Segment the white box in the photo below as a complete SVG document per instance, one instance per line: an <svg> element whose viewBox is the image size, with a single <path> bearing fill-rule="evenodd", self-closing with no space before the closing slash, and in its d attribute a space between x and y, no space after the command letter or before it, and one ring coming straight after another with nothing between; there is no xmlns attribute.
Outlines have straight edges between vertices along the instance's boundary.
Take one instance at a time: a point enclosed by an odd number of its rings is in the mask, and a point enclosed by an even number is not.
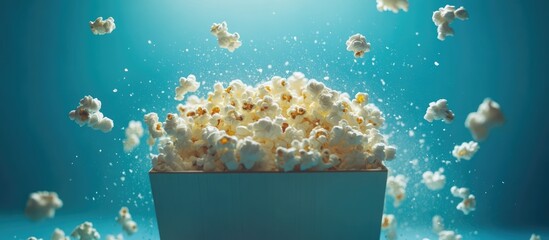
<svg viewBox="0 0 549 240"><path fill-rule="evenodd" d="M161 172L150 171L149 175L153 194L160 237L164 240L302 240L350 240L354 239L367 240L379 239L387 175L387 169L378 170L356 171L302 172Z"/></svg>

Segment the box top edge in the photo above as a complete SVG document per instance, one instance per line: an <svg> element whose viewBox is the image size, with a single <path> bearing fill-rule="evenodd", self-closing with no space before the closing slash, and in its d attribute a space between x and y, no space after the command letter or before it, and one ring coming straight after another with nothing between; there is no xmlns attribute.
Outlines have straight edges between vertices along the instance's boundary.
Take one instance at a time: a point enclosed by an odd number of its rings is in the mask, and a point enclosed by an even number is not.
<svg viewBox="0 0 549 240"><path fill-rule="evenodd" d="M191 171L185 171L163 172L158 172L152 169L149 172L149 174L303 174L320 173L324 174L333 173L367 173L386 172L388 171L386 167L382 165L383 166L379 169L353 170L349 170L327 171L292 171L288 172L278 171L234 171L212 172L207 172L195 170Z"/></svg>

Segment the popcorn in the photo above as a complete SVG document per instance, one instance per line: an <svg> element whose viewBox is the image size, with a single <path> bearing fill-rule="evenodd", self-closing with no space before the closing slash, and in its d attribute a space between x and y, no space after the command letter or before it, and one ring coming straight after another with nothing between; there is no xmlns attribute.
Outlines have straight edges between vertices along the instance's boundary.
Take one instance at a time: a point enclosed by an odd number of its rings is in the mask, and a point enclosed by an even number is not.
<svg viewBox="0 0 549 240"><path fill-rule="evenodd" d="M541 237L539 235L533 234L532 233L530 240L541 240Z"/></svg>
<svg viewBox="0 0 549 240"><path fill-rule="evenodd" d="M399 207L401 203L405 198L405 193L406 193L405 189L407 185L408 179L403 175L399 175L395 176L389 176L387 180L387 194L393 197L394 199L394 207Z"/></svg>
<svg viewBox="0 0 549 240"><path fill-rule="evenodd" d="M444 231L444 221L442 217L438 215L434 215L432 219L432 228L435 233L439 233L443 231Z"/></svg>
<svg viewBox="0 0 549 240"><path fill-rule="evenodd" d="M41 238L37 238L33 236L32 236L27 239L29 240L44 240Z"/></svg>
<svg viewBox="0 0 549 240"><path fill-rule="evenodd" d="M470 193L468 188L459 188L455 186L451 187L451 192L454 197L462 198L464 200L457 205L456 209L461 211L466 215L475 210L476 204L476 200L474 195Z"/></svg>
<svg viewBox="0 0 549 240"><path fill-rule="evenodd" d="M133 234L138 230L136 222L132 220L131 214L130 213L127 207L123 207L119 210L119 214L116 220L122 227L124 232L129 235L131 236Z"/></svg>
<svg viewBox="0 0 549 240"><path fill-rule="evenodd" d="M454 19L465 20L469 19L469 15L465 8L461 7L457 9L453 6L447 5L443 8L439 8L439 10L434 12L433 13L432 19L434 23L437 27L438 37L439 40L444 41L447 36L454 36L454 30L450 27L450 23L452 23Z"/></svg>
<svg viewBox="0 0 549 240"><path fill-rule="evenodd" d="M91 96L86 96L80 100L80 104L76 109L69 112L69 118L74 121L81 126L86 124L90 127L96 130L100 130L105 133L111 131L114 126L113 121L105 116L99 111L101 108L101 103L98 99Z"/></svg>
<svg viewBox="0 0 549 240"><path fill-rule="evenodd" d="M64 231L60 230L62 229L56 228L53 233L51 239L52 240L70 240L70 239L67 235L66 237Z"/></svg>
<svg viewBox="0 0 549 240"><path fill-rule="evenodd" d="M435 120L442 120L446 123L451 123L454 119L454 113L450 110L448 108L446 99L440 99L435 102L430 103L424 116L424 119L428 121L428 122L432 122Z"/></svg>
<svg viewBox="0 0 549 240"><path fill-rule="evenodd" d="M494 101L487 97L479 106L477 111L470 113L467 117L465 122L465 126L470 130L475 140L479 140L480 141L486 139L491 128L502 125L505 121L503 114L498 103Z"/></svg>
<svg viewBox="0 0 549 240"><path fill-rule="evenodd" d="M396 230L397 226L397 222L395 216L392 214L383 214L382 218L381 229L384 231L386 231L386 239L391 240L396 240L397 238L397 234Z"/></svg>
<svg viewBox="0 0 549 240"><path fill-rule="evenodd" d="M409 5L408 0L376 0L377 4L377 7L378 11L391 11L394 13L398 13L400 8L401 9L407 13Z"/></svg>
<svg viewBox="0 0 549 240"><path fill-rule="evenodd" d="M124 239L122 234L119 234L115 236L113 235L108 235L106 236L106 240L122 240Z"/></svg>
<svg viewBox="0 0 549 240"><path fill-rule="evenodd" d="M238 33L229 33L228 30L227 24L224 20L222 23L214 23L211 28L210 31L213 35L217 37L218 41L218 45L222 48L228 49L229 52L233 52L242 45L242 42L238 40L240 37Z"/></svg>
<svg viewBox="0 0 549 240"><path fill-rule="evenodd" d="M368 94L358 92L353 99L347 94L336 91L313 79L309 80L301 73L293 73L288 79L276 76L254 87L246 85L239 80L233 80L226 88L220 83L214 84L212 92L208 93L206 98L188 97L185 104L178 104L176 113L167 114L165 122L160 122L158 114L152 112L145 115L145 123L148 127L150 144L157 142L158 154L150 154L154 171L240 171L244 170L259 171L318 171L375 169L382 166L382 162L395 158L396 148L390 145L378 129L383 127L384 119L380 110L373 104L368 102Z"/></svg>
<svg viewBox="0 0 549 240"><path fill-rule="evenodd" d="M71 234L71 237L76 239L87 240L96 240L100 239L100 235L94 227L93 229L93 224L90 222L84 222L76 227Z"/></svg>
<svg viewBox="0 0 549 240"><path fill-rule="evenodd" d="M25 212L26 216L32 220L37 221L46 218L53 218L55 214L55 211L63 206L62 200L58 197L57 193L53 192L41 191L43 192L35 192L30 195L26 205Z"/></svg>
<svg viewBox="0 0 549 240"><path fill-rule="evenodd" d="M355 53L354 54L355 58L361 58L363 57L365 53L370 51L370 44L363 35L359 34L355 34L355 35L350 36L348 40L346 41L347 51L351 51Z"/></svg>
<svg viewBox="0 0 549 240"><path fill-rule="evenodd" d="M456 233L453 231L445 230L438 233L439 239L440 240L462 240L462 235Z"/></svg>
<svg viewBox="0 0 549 240"><path fill-rule="evenodd" d="M452 152L452 155L457 158L458 161L462 160L460 159L470 160L480 148L477 142L471 141L469 142L464 142L460 145L455 146Z"/></svg>
<svg viewBox="0 0 549 240"><path fill-rule="evenodd" d="M129 122L128 126L125 130L125 134L126 138L123 142L124 150L127 153L133 151L140 143L140 138L143 136L144 132L141 121L133 121L133 120Z"/></svg>
<svg viewBox="0 0 549 240"><path fill-rule="evenodd" d="M114 20L111 16L105 20L104 21L102 17L98 17L95 21L91 22L90 20L89 25L93 34L96 35L101 35L110 34L116 27Z"/></svg>
<svg viewBox="0 0 549 240"><path fill-rule="evenodd" d="M423 180L422 181L427 187L429 189L434 191L439 190L443 188L446 182L446 178L443 174L444 170L443 168L439 168L439 170L434 172L428 171L424 172L422 176Z"/></svg>
<svg viewBox="0 0 549 240"><path fill-rule="evenodd" d="M193 74L189 74L187 78L181 77L179 80L179 85L175 90L176 93L175 98L176 100L181 101L184 99L184 95L187 93L192 92L196 92L200 86L200 82L199 84L196 80L196 78Z"/></svg>

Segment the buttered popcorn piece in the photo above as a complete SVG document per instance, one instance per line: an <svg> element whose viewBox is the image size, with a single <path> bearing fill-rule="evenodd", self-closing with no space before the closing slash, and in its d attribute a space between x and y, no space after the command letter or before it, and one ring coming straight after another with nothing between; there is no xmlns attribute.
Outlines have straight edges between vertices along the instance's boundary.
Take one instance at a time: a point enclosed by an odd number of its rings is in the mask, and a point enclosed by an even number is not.
<svg viewBox="0 0 549 240"><path fill-rule="evenodd" d="M435 233L441 233L439 232L444 231L445 226L444 225L444 221L442 217L438 215L434 215L432 219L432 228Z"/></svg>
<svg viewBox="0 0 549 240"><path fill-rule="evenodd" d="M70 240L70 239L67 235L66 237L64 231L60 230L62 229L56 228L53 233L51 239L52 240Z"/></svg>
<svg viewBox="0 0 549 240"><path fill-rule="evenodd" d="M355 58L361 58L365 55L364 54L370 51L370 43L366 40L365 36L357 33L357 34L350 36L348 40L346 42L347 51L350 51L354 53Z"/></svg>
<svg viewBox="0 0 549 240"><path fill-rule="evenodd" d="M474 195L470 193L469 189L464 187L460 188L453 186L451 189L452 196L460 198L463 200L456 206L456 209L462 211L467 216L470 212L475 211L476 207L476 200Z"/></svg>
<svg viewBox="0 0 549 240"><path fill-rule="evenodd" d="M422 176L422 181L427 187L429 189L434 191L439 190L443 188L446 182L446 178L443 174L445 169L441 168L439 170L434 172L428 171L424 172Z"/></svg>
<svg viewBox="0 0 549 240"><path fill-rule="evenodd" d="M179 101L181 101L184 99L184 95L190 92L196 92L200 86L200 83L196 81L196 77L192 74L189 74L187 78L183 77L182 76L179 80L179 85L175 90L175 99Z"/></svg>
<svg viewBox="0 0 549 240"><path fill-rule="evenodd" d="M424 116L424 119L428 121L428 122L432 122L435 120L442 120L446 123L451 123L454 119L455 117L453 112L448 108L446 99L440 99L435 102L431 102L428 107Z"/></svg>
<svg viewBox="0 0 549 240"><path fill-rule="evenodd" d="M540 235L532 234L530 238L530 240L541 240L541 239Z"/></svg>
<svg viewBox="0 0 549 240"><path fill-rule="evenodd" d="M376 0L377 4L377 7L378 11L391 11L394 13L398 13L400 8L401 9L406 12L407 12L409 7L409 4L408 0Z"/></svg>
<svg viewBox="0 0 549 240"><path fill-rule="evenodd" d="M71 234L71 237L76 239L85 240L96 240L100 239L100 235L94 227L93 229L93 224L90 222L84 222L76 227Z"/></svg>
<svg viewBox="0 0 549 240"><path fill-rule="evenodd" d="M386 239L391 240L396 240L397 238L397 234L396 230L397 226L397 222L395 216L392 214L383 214L382 218L381 229L386 232Z"/></svg>
<svg viewBox="0 0 549 240"><path fill-rule="evenodd" d="M126 138L123 142L124 150L127 153L133 151L140 143L140 139L143 135L144 134L144 130L140 121L133 121L133 120L128 123L128 127L125 130L125 134Z"/></svg>
<svg viewBox="0 0 549 240"><path fill-rule="evenodd" d="M121 225L123 230L126 234L131 235L137 232L138 228L136 222L132 220L132 217L127 207L122 207L119 211L118 217L116 217L116 221Z"/></svg>
<svg viewBox="0 0 549 240"><path fill-rule="evenodd" d="M82 126L87 124L90 127L96 130L100 130L105 133L111 131L114 126L113 122L110 118L106 117L100 112L101 106L101 101L91 96L86 96L81 99L79 105L76 109L69 112L69 118L74 121L82 127Z"/></svg>
<svg viewBox="0 0 549 240"><path fill-rule="evenodd" d="M446 230L445 230L438 233L439 239L440 240L462 240L462 235L455 233L457 232Z"/></svg>
<svg viewBox="0 0 549 240"><path fill-rule="evenodd" d="M454 36L454 30L449 25L456 19L462 20L466 20L470 17L466 9L462 7L457 8L456 10L455 6L447 5L443 8L439 8L437 11L433 12L432 19L434 23L437 27L438 39L444 41L447 36Z"/></svg>
<svg viewBox="0 0 549 240"><path fill-rule="evenodd" d="M490 130L495 127L502 125L505 121L504 115L503 114L498 103L494 101L487 97L479 106L477 111L470 113L467 117L465 122L465 126L470 130L475 140L481 141L487 138Z"/></svg>
<svg viewBox="0 0 549 240"><path fill-rule="evenodd" d="M30 220L37 221L46 218L53 218L55 215L55 211L63 206L62 200L58 197L57 193L53 192L42 191L38 192L31 193L27 201L25 210L25 214Z"/></svg>
<svg viewBox="0 0 549 240"><path fill-rule="evenodd" d="M219 47L227 49L229 52L233 52L242 45L242 42L239 40L240 36L237 32L233 33L229 33L227 24L224 20L222 23L214 23L211 28L210 31L213 35L217 37Z"/></svg>
<svg viewBox="0 0 549 240"><path fill-rule="evenodd" d="M407 185L408 179L403 175L399 175L395 176L389 176L387 180L387 194L394 198L394 205L395 207L399 207L406 196L406 192L405 190Z"/></svg>
<svg viewBox="0 0 549 240"><path fill-rule="evenodd" d="M91 21L90 20L89 25L93 34L96 35L103 35L112 33L112 32L116 27L115 23L114 22L114 18L110 17L104 20L103 19L102 17L98 17L95 21Z"/></svg>
<svg viewBox="0 0 549 240"><path fill-rule="evenodd" d="M239 80L231 81L227 87L220 83L214 84L212 92L208 93L206 99L195 96L188 97L185 104L178 104L177 109L178 114L167 114L165 122L161 122L157 113L149 113L145 115L145 120L150 136L149 141L153 143L157 140L159 154L151 156L154 171L183 171L188 170L211 171L237 171L241 170L264 171L308 171L373 169L381 167L382 161L395 159L396 148L388 144L386 137L379 131L385 120L381 112L373 103L369 103L367 93L357 93L353 99L347 94L330 89L321 82L307 79L302 73L293 73L288 79L276 76L271 79L254 87L246 85Z"/></svg>
<svg viewBox="0 0 549 240"><path fill-rule="evenodd" d="M474 156L479 149L480 148L478 143L473 141L469 141L471 142L464 142L460 145L454 147L452 154L458 161L462 159L469 160Z"/></svg>

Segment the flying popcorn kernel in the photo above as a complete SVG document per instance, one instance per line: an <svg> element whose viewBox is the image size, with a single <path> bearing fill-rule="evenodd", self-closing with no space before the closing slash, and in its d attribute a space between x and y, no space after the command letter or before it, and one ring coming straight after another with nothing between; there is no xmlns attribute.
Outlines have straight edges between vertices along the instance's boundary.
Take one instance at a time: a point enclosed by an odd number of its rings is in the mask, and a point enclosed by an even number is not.
<svg viewBox="0 0 549 240"><path fill-rule="evenodd" d="M93 224L90 222L84 222L76 227L71 234L71 237L76 239L87 240L96 240L100 239L100 235L94 227L93 229Z"/></svg>
<svg viewBox="0 0 549 240"><path fill-rule="evenodd" d="M443 231L444 231L444 221L442 217L438 215L434 215L432 219L432 228L435 233L439 233Z"/></svg>
<svg viewBox="0 0 549 240"><path fill-rule="evenodd" d="M460 145L455 146L452 152L452 155L459 161L462 159L469 160L473 157L480 148L477 142L471 141L469 142L464 142Z"/></svg>
<svg viewBox="0 0 549 240"><path fill-rule="evenodd" d="M439 8L439 10L434 12L433 13L432 19L434 23L437 27L438 37L439 40L444 41L447 36L454 36L454 30L450 27L450 23L452 23L456 18L460 20L468 20L469 16L468 12L462 7L456 9L455 6L447 5L443 8Z"/></svg>
<svg viewBox="0 0 549 240"><path fill-rule="evenodd" d="M423 180L422 181L427 187L429 189L434 191L439 190L443 188L446 182L446 178L443 174L445 169L441 168L439 170L434 172L428 171L424 172L422 176Z"/></svg>
<svg viewBox="0 0 549 240"><path fill-rule="evenodd" d="M408 0L376 0L377 4L377 7L378 11L391 11L394 13L398 13L400 8L401 9L405 12L407 12L409 7L409 3Z"/></svg>
<svg viewBox="0 0 549 240"><path fill-rule="evenodd" d="M150 144L157 142L158 154L150 154L154 171L162 172L171 171L320 171L378 169L382 166L382 162L396 158L396 147L389 145L386 138L380 131L385 120L381 111L372 103L368 103L367 94L359 93L352 100L348 94L336 91L313 79L309 80L301 73L293 73L288 79L276 76L254 87L245 84L239 80L231 81L228 86L218 83L214 84L212 92L207 93L207 99L191 95L185 104L177 104L177 114L169 112L164 123L160 121L156 113L145 114L145 122L148 127Z"/></svg>
<svg viewBox="0 0 549 240"><path fill-rule="evenodd" d="M242 45L242 41L239 41L240 36L237 32L233 33L229 33L228 30L227 24L224 20L222 23L214 23L211 28L210 31L213 35L217 37L219 46L226 49L230 52L233 52Z"/></svg>
<svg viewBox="0 0 549 240"><path fill-rule="evenodd" d="M115 236L113 235L108 235L106 236L106 240L124 240L124 238L122 234L119 234Z"/></svg>
<svg viewBox="0 0 549 240"><path fill-rule="evenodd" d="M540 235L532 234L530 240L541 240L541 239Z"/></svg>
<svg viewBox="0 0 549 240"><path fill-rule="evenodd" d="M37 238L33 236L30 237L26 240L44 240L41 238Z"/></svg>
<svg viewBox="0 0 549 240"><path fill-rule="evenodd" d="M110 34L116 27L114 20L111 16L105 20L104 21L102 17L98 17L95 21L90 21L89 24L91 30L94 35L101 35Z"/></svg>
<svg viewBox="0 0 549 240"><path fill-rule="evenodd" d="M55 215L55 211L63 206L63 202L62 201L55 192L49 192L44 191L40 192L31 193L27 202L25 210L25 215L32 220L37 221L46 218L53 218Z"/></svg>
<svg viewBox="0 0 549 240"><path fill-rule="evenodd" d="M80 104L76 109L69 112L69 118L74 121L82 127L82 126L86 124L90 127L96 130L100 130L105 133L111 131L114 126L113 121L103 115L100 111L101 107L101 103L98 99L91 96L86 96L80 100Z"/></svg>
<svg viewBox="0 0 549 240"><path fill-rule="evenodd" d="M474 195L470 193L468 188L459 188L455 186L451 187L451 192L454 197L462 198L463 200L457 205L456 209L462 211L467 216L470 212L475 211L476 205L476 200Z"/></svg>
<svg viewBox="0 0 549 240"><path fill-rule="evenodd" d="M399 175L395 176L389 176L387 180L387 194L394 198L394 204L395 208L400 206L402 201L405 199L406 193L405 189L407 185L408 179L403 175Z"/></svg>
<svg viewBox="0 0 549 240"><path fill-rule="evenodd" d="M176 93L175 98L176 100L181 101L184 99L184 95L187 93L192 92L196 92L200 86L200 82L199 84L196 80L196 78L193 74L189 74L187 78L181 77L179 80L179 85L175 90Z"/></svg>
<svg viewBox="0 0 549 240"><path fill-rule="evenodd" d="M140 121L133 121L133 120L129 122L128 126L125 130L125 134L126 138L123 142L124 150L127 153L133 151L140 143L140 139L143 135L144 134L144 130Z"/></svg>
<svg viewBox="0 0 549 240"><path fill-rule="evenodd" d="M132 220L132 217L127 207L123 207L119 210L119 214L116 220L122 227L123 231L127 234L131 236L133 234L138 230L136 222Z"/></svg>
<svg viewBox="0 0 549 240"><path fill-rule="evenodd" d="M440 240L462 240L462 235L456 233L453 231L445 230L438 233L439 239Z"/></svg>
<svg viewBox="0 0 549 240"><path fill-rule="evenodd" d="M489 133L489 130L495 127L502 125L506 121L502 112L501 112L499 104L487 97L479 106L477 111L469 114L466 119L465 125L470 131L475 140L481 141L487 138Z"/></svg>
<svg viewBox="0 0 549 240"><path fill-rule="evenodd" d="M381 229L386 232L386 239L391 240L396 240L397 238L397 234L396 230L397 226L397 222L395 216L392 214L383 214L382 218Z"/></svg>
<svg viewBox="0 0 549 240"><path fill-rule="evenodd" d="M365 53L370 51L370 44L363 35L359 34L355 34L355 35L350 36L348 40L346 41L347 51L351 51L355 53L354 54L355 58L361 58L363 57Z"/></svg>
<svg viewBox="0 0 549 240"><path fill-rule="evenodd" d="M62 229L56 228L53 233L51 239L52 240L70 240L68 236L65 236L65 235L64 231L60 230Z"/></svg>
<svg viewBox="0 0 549 240"><path fill-rule="evenodd" d="M454 113L450 110L448 108L446 99L440 99L435 102L431 102L428 107L424 116L424 119L428 121L428 122L432 122L435 120L442 120L446 123L451 123L454 119Z"/></svg>

